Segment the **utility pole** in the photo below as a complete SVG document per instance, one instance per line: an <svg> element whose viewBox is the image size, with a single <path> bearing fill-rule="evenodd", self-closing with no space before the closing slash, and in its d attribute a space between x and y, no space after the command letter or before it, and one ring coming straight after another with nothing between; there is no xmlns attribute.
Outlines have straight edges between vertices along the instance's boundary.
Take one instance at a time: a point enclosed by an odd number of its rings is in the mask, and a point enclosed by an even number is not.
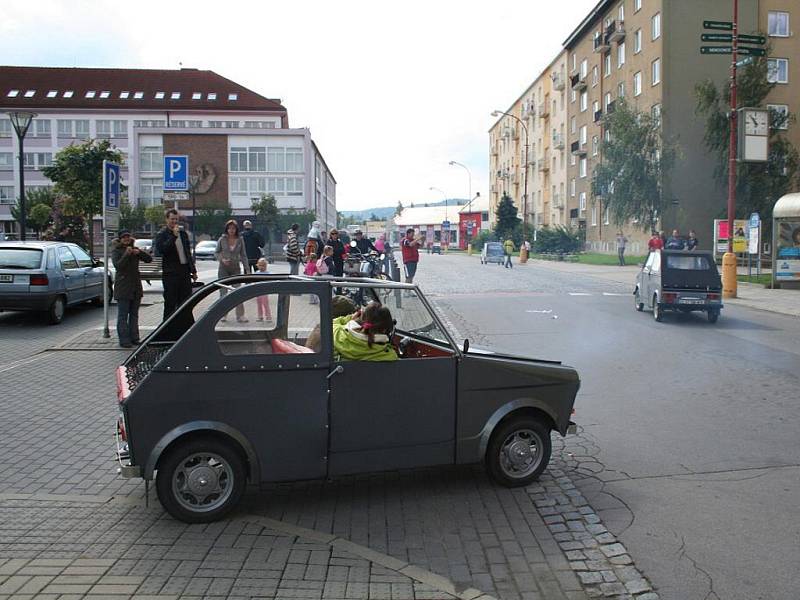
<svg viewBox="0 0 800 600"><path fill-rule="evenodd" d="M737 263L736 256L733 251L733 241L736 193L737 153L737 126L738 122L737 103L737 65L738 43L738 0L733 0L732 58L730 70L730 119L728 192L727 210L728 214L728 245L727 252L723 255L722 264L723 297L734 299L737 295Z"/></svg>

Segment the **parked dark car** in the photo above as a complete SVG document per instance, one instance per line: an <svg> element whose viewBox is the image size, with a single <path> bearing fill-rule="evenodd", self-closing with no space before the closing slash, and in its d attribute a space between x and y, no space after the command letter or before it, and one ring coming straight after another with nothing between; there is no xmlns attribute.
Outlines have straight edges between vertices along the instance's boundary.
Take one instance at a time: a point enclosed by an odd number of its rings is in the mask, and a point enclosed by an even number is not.
<svg viewBox="0 0 800 600"><path fill-rule="evenodd" d="M481 254L481 264L488 264L493 262L499 264L504 264L505 260L505 251L501 242L486 242L483 247Z"/></svg>
<svg viewBox="0 0 800 600"><path fill-rule="evenodd" d="M142 343L117 371L119 408L117 455L122 476L155 479L159 499L170 515L187 522L208 522L219 518L238 503L246 484L330 478L342 475L439 465L483 462L493 479L506 486L523 486L537 478L547 465L551 454L551 430L565 435L576 427L570 420L580 383L577 371L560 363L506 355L457 344L417 287L393 282L365 279L241 275L204 286ZM389 307L397 325L390 338L401 358L388 362L336 361L332 348L332 310L342 304L332 298L332 289L347 295L347 288L363 288L365 301L378 301ZM250 317L246 324L228 317L236 312ZM253 320L256 310L270 312L263 321ZM221 285L230 293L219 298Z"/></svg>
<svg viewBox="0 0 800 600"><path fill-rule="evenodd" d="M718 320L723 305L721 300L722 288L720 276L712 254L707 252L697 252L661 250L650 253L637 277L633 294L637 311L642 311L646 308L651 309L655 320L661 322L666 311L687 313L695 311L704 311L712 324Z"/></svg>
<svg viewBox="0 0 800 600"><path fill-rule="evenodd" d="M41 311L53 325L60 323L64 316L66 307L89 301L98 306L103 306L103 286L104 270L101 262L95 261L80 247L71 243L40 241L0 242L0 310L31 311ZM109 295L113 284L109 278Z"/></svg>

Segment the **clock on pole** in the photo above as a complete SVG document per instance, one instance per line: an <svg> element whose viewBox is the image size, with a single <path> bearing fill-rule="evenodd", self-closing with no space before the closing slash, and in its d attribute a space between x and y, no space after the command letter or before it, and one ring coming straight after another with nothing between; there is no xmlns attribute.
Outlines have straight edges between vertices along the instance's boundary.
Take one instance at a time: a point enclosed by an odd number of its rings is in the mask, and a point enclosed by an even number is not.
<svg viewBox="0 0 800 600"><path fill-rule="evenodd" d="M738 157L741 162L767 162L769 151L769 134L770 126L768 109L744 107L737 110L739 114L738 123L739 127L738 138Z"/></svg>

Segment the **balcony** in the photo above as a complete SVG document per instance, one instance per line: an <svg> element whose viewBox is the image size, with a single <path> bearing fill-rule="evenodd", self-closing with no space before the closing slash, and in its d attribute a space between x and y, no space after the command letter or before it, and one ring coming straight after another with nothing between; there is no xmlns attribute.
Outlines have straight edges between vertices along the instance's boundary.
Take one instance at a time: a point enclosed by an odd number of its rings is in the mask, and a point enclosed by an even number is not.
<svg viewBox="0 0 800 600"><path fill-rule="evenodd" d="M557 91L562 91L565 87L565 83L563 75L560 73L552 73L551 75L552 85L553 89Z"/></svg>
<svg viewBox="0 0 800 600"><path fill-rule="evenodd" d="M606 28L605 37L609 43L618 43L624 41L626 33L624 26L624 21L620 20L615 20Z"/></svg>
<svg viewBox="0 0 800 600"><path fill-rule="evenodd" d="M581 145L580 141L577 140L571 143L571 154L577 156L585 156L587 153L585 147Z"/></svg>
<svg viewBox="0 0 800 600"><path fill-rule="evenodd" d="M602 110L598 110L594 112L593 118L595 123L599 123L602 119L603 115L603 111Z"/></svg>
<svg viewBox="0 0 800 600"><path fill-rule="evenodd" d="M557 133L553 135L552 140L552 144L554 148L559 150L563 150L565 145L562 135Z"/></svg>
<svg viewBox="0 0 800 600"><path fill-rule="evenodd" d="M605 53L610 49L610 45L608 41L607 35L599 32L594 34L593 41L593 52L598 53Z"/></svg>
<svg viewBox="0 0 800 600"><path fill-rule="evenodd" d="M545 119L549 117L549 110L547 106L547 102L544 101L539 103L538 110L538 114L541 118Z"/></svg>
<svg viewBox="0 0 800 600"><path fill-rule="evenodd" d="M582 76L578 73L570 78L571 88L576 91L582 91L586 89L587 85L585 76Z"/></svg>
<svg viewBox="0 0 800 600"><path fill-rule="evenodd" d="M550 168L550 160L549 153L545 152L544 156L537 161L537 167L538 171L543 172L548 172Z"/></svg>

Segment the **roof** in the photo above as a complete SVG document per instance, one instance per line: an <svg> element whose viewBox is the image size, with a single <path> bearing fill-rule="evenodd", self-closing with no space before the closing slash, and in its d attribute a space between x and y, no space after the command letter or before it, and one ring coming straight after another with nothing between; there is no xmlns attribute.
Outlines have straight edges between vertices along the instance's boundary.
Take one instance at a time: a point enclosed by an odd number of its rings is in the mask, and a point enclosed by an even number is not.
<svg viewBox="0 0 800 600"><path fill-rule="evenodd" d="M421 207L408 207L403 209L400 215L394 217L394 223L398 226L426 225L433 224L441 224L446 218L452 221L458 219L458 207L452 206L447 207L443 206Z"/></svg>
<svg viewBox="0 0 800 600"><path fill-rule="evenodd" d="M0 107L24 109L73 109L180 110L221 110L287 112L279 100L266 98L212 71L184 68L177 70L0 66Z"/></svg>
<svg viewBox="0 0 800 600"><path fill-rule="evenodd" d="M562 44L567 49L571 48L586 31L592 27L596 21L602 18L601 14L612 2L612 0L600 0L577 27Z"/></svg>
<svg viewBox="0 0 800 600"><path fill-rule="evenodd" d="M773 208L772 214L773 218L779 218L800 217L800 192L790 193L783 196L777 201Z"/></svg>
<svg viewBox="0 0 800 600"><path fill-rule="evenodd" d="M485 212L490 210L490 202L488 196L486 197L479 196L468 202L464 206L459 209L459 213L470 213Z"/></svg>

